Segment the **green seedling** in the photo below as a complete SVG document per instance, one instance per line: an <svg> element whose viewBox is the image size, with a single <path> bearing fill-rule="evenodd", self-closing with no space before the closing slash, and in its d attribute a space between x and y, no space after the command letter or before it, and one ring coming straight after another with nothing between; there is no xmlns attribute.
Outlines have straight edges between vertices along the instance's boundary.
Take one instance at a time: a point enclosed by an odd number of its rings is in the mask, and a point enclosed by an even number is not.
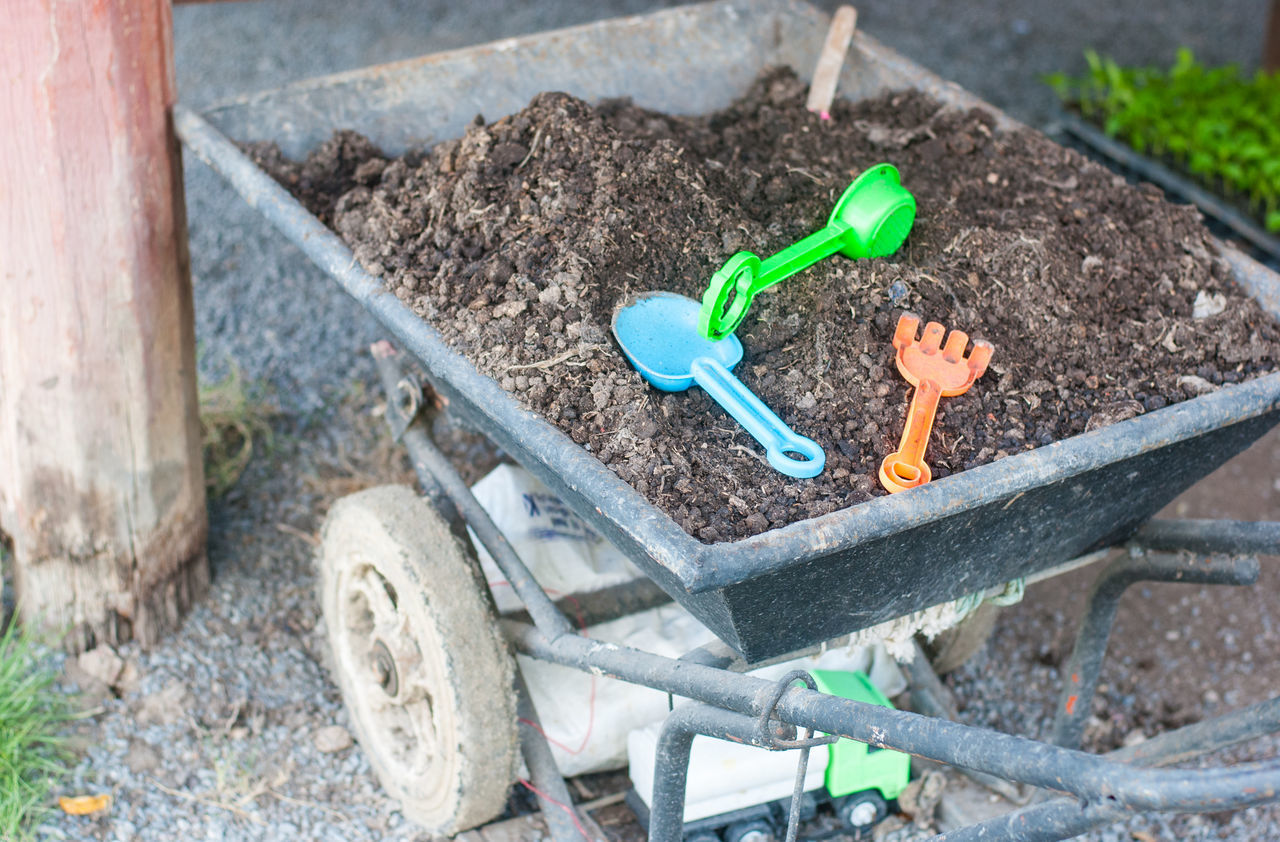
<svg viewBox="0 0 1280 842"><path fill-rule="evenodd" d="M1087 50L1088 73L1078 78L1056 73L1044 78L1062 101L1078 109L1083 117L1142 153L1167 162L1222 195L1248 207L1270 232L1280 232L1280 73L1244 75L1233 65L1209 69L1196 61L1190 50L1181 49L1171 69L1123 68L1110 59Z"/></svg>
<svg viewBox="0 0 1280 842"><path fill-rule="evenodd" d="M915 218L916 200L901 184L898 169L884 162L863 172L842 194L824 228L763 261L752 252L742 251L732 256L713 276L702 298L698 327L701 336L712 341L724 339L734 331L744 318L756 294L838 252L852 259L885 256L897 250L905 240Z"/></svg>

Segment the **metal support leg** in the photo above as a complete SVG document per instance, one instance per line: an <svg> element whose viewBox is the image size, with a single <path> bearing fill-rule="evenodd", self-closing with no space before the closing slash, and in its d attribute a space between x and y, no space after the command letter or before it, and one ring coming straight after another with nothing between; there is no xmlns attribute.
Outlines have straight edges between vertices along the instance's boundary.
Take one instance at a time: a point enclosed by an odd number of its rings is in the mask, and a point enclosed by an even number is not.
<svg viewBox="0 0 1280 842"><path fill-rule="evenodd" d="M1106 755L1109 760L1133 763L1137 766L1163 766L1181 762L1280 730L1280 697L1205 722L1195 723L1171 732L1158 735L1135 746L1122 748ZM1001 839L1016 839L1020 842L1053 842L1074 837L1094 829L1129 817L1132 813L1106 800L1085 804L1078 800L1058 798L935 837L931 842L988 842Z"/></svg>
<svg viewBox="0 0 1280 842"><path fill-rule="evenodd" d="M1201 520L1191 519L1179 520L1162 519L1150 521L1139 530L1131 540L1131 544L1151 550L1173 551L1184 550L1201 554L1248 555L1256 554L1271 555L1280 554L1280 522L1253 522L1222 520Z"/></svg>
<svg viewBox="0 0 1280 842"><path fill-rule="evenodd" d="M913 642L914 656L906 665L910 685L913 709L922 714L957 721L959 717L953 696L934 671L925 652L918 642Z"/></svg>
<svg viewBox="0 0 1280 842"><path fill-rule="evenodd" d="M1135 745L1123 747L1106 755L1110 759L1145 766L1163 766L1184 762L1199 756L1224 749L1280 730L1280 696L1215 718L1190 724L1176 730L1160 734Z"/></svg>
<svg viewBox="0 0 1280 842"><path fill-rule="evenodd" d="M523 758L536 787L536 795L553 842L582 842L582 834L579 828L580 821L574 813L572 798L555 761L549 745L542 731L522 674L517 670L516 684L517 700L517 714L520 720L520 741Z"/></svg>
<svg viewBox="0 0 1280 842"><path fill-rule="evenodd" d="M466 483L425 432L415 436L405 423L404 440L419 476L429 493L436 488L445 496L488 551L514 591L525 605L535 625L552 639L573 632L571 624L537 582L508 541L473 495ZM405 374L397 359L398 354L389 343L380 342L372 348L381 379L388 392L388 413L403 414L407 409L395 398L406 392L401 387Z"/></svg>
<svg viewBox="0 0 1280 842"><path fill-rule="evenodd" d="M1129 586L1140 581L1246 585L1256 582L1260 568L1255 557L1203 558L1138 552L1115 560L1102 573L1092 588L1070 660L1064 671L1066 678L1060 697L1051 738L1054 744L1069 748L1079 747L1091 706L1107 644L1120 599Z"/></svg>
<svg viewBox="0 0 1280 842"><path fill-rule="evenodd" d="M699 703L689 703L678 708L665 719L657 744L653 793L650 808L649 842L679 842L683 837L685 799L689 761L694 737L702 735L763 748L772 748L773 742L759 732L758 718ZM778 735L782 740L794 737L794 729L785 725Z"/></svg>

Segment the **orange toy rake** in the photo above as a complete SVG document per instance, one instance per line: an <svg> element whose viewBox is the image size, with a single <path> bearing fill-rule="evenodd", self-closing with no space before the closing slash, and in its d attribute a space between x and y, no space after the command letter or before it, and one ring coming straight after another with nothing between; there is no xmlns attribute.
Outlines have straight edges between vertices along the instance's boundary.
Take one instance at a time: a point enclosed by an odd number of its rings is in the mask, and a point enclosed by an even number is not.
<svg viewBox="0 0 1280 842"><path fill-rule="evenodd" d="M961 395L984 373L993 353L993 345L977 339L968 358L963 356L969 337L963 331L953 330L943 345L946 329L938 322L928 322L919 341L915 336L921 318L908 312L900 317L893 340L898 370L915 388L899 448L884 459L879 470L880 483L891 493L922 485L931 480L931 470L923 459L940 397Z"/></svg>

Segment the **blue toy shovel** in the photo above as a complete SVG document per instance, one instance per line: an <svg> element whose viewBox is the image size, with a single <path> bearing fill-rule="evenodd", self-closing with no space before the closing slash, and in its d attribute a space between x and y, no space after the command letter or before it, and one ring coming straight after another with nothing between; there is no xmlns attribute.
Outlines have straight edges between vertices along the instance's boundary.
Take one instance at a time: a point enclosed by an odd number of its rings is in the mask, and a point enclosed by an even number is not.
<svg viewBox="0 0 1280 842"><path fill-rule="evenodd" d="M814 477L823 471L825 452L814 440L797 435L729 371L743 358L741 342L731 334L721 341L711 341L698 334L700 304L695 300L670 292L649 292L615 311L612 330L627 358L647 382L664 392L684 391L696 382L764 447L769 464L781 473L798 478Z"/></svg>

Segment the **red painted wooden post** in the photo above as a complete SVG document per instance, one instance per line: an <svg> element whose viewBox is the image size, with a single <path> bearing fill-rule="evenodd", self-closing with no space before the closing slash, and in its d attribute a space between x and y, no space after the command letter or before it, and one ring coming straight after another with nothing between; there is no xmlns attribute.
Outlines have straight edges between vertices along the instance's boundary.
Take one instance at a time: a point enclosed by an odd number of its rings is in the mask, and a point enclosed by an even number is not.
<svg viewBox="0 0 1280 842"><path fill-rule="evenodd" d="M175 626L186 609L207 589L206 520L194 358L194 332L180 161L169 110L175 99L170 0L25 0L7 8L0 62L0 136L5 138L0 174L0 525L13 541L15 585L23 617L67 633L66 644L72 651L135 637L147 645Z"/></svg>

